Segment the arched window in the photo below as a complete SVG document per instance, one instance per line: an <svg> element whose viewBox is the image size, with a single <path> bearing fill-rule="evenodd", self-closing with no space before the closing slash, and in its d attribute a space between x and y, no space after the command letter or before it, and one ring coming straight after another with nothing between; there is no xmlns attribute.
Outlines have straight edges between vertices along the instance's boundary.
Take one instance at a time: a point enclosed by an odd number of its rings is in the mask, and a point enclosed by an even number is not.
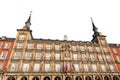
<svg viewBox="0 0 120 80"><path fill-rule="evenodd" d="M50 80L50 77L44 77L44 80Z"/></svg>
<svg viewBox="0 0 120 80"><path fill-rule="evenodd" d="M21 80L27 80L27 77L22 77Z"/></svg>
<svg viewBox="0 0 120 80"><path fill-rule="evenodd" d="M77 76L75 80L81 80L83 79L79 76Z"/></svg>
<svg viewBox="0 0 120 80"><path fill-rule="evenodd" d="M113 80L119 80L119 79L116 75L115 77L114 75Z"/></svg>
<svg viewBox="0 0 120 80"><path fill-rule="evenodd" d="M56 76L54 80L61 80L61 79L58 75L57 78Z"/></svg>
<svg viewBox="0 0 120 80"><path fill-rule="evenodd" d="M87 76L85 80L91 80L91 77L89 76Z"/></svg>
<svg viewBox="0 0 120 80"><path fill-rule="evenodd" d="M100 76L96 76L95 79L96 80L101 80Z"/></svg>
<svg viewBox="0 0 120 80"><path fill-rule="evenodd" d="M14 77L10 77L6 80L15 80L15 78Z"/></svg>
<svg viewBox="0 0 120 80"><path fill-rule="evenodd" d="M104 80L109 80L109 78L110 77L106 76L105 75Z"/></svg>
<svg viewBox="0 0 120 80"><path fill-rule="evenodd" d="M33 77L33 79L31 80L39 80L39 78L37 77Z"/></svg>
<svg viewBox="0 0 120 80"><path fill-rule="evenodd" d="M66 77L65 80L71 80L71 77Z"/></svg>

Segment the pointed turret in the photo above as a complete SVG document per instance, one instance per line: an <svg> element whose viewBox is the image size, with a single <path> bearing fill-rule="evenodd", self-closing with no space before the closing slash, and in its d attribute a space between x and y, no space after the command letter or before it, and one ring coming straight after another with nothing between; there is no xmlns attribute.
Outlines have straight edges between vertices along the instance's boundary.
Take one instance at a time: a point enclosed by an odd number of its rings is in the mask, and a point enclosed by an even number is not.
<svg viewBox="0 0 120 80"><path fill-rule="evenodd" d="M91 20L93 28L93 33L94 31L92 42L98 42L97 37L98 36L100 35L100 32L98 32L98 29L95 25L92 18L91 19Z"/></svg>
<svg viewBox="0 0 120 80"><path fill-rule="evenodd" d="M28 19L25 23L25 27L24 25L23 29L28 30L30 30L31 20L31 15L32 11L31 10L30 15Z"/></svg>

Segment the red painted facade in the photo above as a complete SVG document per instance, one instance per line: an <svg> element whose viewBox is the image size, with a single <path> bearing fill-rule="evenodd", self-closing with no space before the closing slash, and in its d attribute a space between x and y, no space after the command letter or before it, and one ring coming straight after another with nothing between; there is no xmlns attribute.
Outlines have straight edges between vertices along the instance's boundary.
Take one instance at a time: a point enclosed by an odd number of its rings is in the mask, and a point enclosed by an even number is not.
<svg viewBox="0 0 120 80"><path fill-rule="evenodd" d="M0 70L4 70L2 71L6 70L9 58L10 58L12 47L13 49L14 40L9 38L8 40L8 38L6 39L2 40L4 39L0 39Z"/></svg>
<svg viewBox="0 0 120 80"><path fill-rule="evenodd" d="M109 47L111 48L110 49L112 53L112 55L114 59L117 69L120 71L120 46L113 45ZM119 59L118 60L118 58L119 58Z"/></svg>

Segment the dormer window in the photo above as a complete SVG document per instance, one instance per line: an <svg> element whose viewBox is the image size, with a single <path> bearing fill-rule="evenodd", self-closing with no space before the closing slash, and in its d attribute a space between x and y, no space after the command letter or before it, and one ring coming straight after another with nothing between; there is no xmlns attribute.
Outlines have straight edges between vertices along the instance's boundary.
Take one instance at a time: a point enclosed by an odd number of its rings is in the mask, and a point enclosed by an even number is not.
<svg viewBox="0 0 120 80"><path fill-rule="evenodd" d="M23 35L19 35L19 40L24 40L25 39L25 35L21 34Z"/></svg>

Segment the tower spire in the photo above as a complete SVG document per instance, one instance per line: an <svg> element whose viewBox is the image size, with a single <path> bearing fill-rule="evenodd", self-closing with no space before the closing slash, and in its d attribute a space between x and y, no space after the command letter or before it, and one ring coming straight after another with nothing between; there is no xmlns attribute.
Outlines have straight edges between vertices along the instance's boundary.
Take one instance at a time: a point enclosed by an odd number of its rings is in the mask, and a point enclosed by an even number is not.
<svg viewBox="0 0 120 80"><path fill-rule="evenodd" d="M31 17L32 11L30 11L30 15L28 19L25 23L25 24L29 23L31 26Z"/></svg>
<svg viewBox="0 0 120 80"><path fill-rule="evenodd" d="M23 29L28 30L30 29L31 21L31 17L32 11L30 11L30 15L28 19L25 23L25 27L24 25Z"/></svg>
<svg viewBox="0 0 120 80"><path fill-rule="evenodd" d="M98 31L98 29L95 25L91 16L91 20L93 28L94 33L97 33Z"/></svg>
<svg viewBox="0 0 120 80"><path fill-rule="evenodd" d="M91 19L91 20L93 28L93 33L94 31L92 42L98 42L97 37L98 36L101 34L98 32L98 29L95 25L92 18Z"/></svg>

